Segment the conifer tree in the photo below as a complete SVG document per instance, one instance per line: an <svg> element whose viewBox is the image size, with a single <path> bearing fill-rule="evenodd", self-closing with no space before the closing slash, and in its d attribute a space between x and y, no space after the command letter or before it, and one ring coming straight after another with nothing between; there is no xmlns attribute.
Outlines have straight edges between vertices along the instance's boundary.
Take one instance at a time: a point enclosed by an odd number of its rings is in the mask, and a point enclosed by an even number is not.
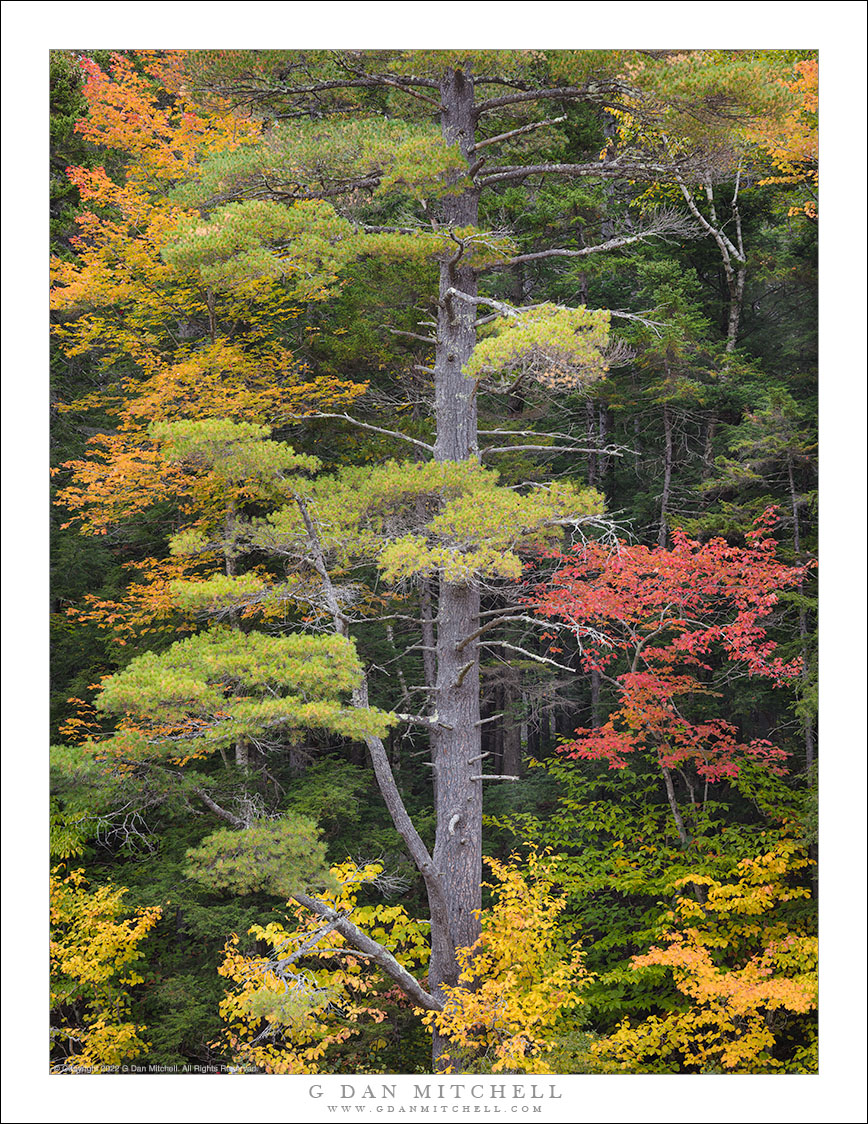
<svg viewBox="0 0 868 1124"><path fill-rule="evenodd" d="M342 653L352 653L351 633L362 615L339 574L349 563L374 565L386 580L416 590L427 703L418 713L382 716L369 705L368 676L359 664L331 688L311 663L309 688L325 693L318 703L291 701L295 639L279 641L292 654L250 653L251 637L207 632L160 656L143 658L107 684L102 705L136 717L171 701L177 721L197 720L232 737L258 737L264 720L320 725L365 740L385 803L426 884L431 922L431 957L426 987L393 976L422 1005L436 1011L461 978L459 950L471 947L480 933L483 771L480 654L509 626L526 617L501 584L521 575L521 549L546 542L603 514L599 493L566 485L506 487L481 463L501 453L536 453L541 445L513 443L522 431L479 425L480 398L586 388L625 356L611 343L609 311L547 304L525 307L498 298L500 272L533 260L581 258L687 229L682 218L663 212L581 249L554 245L523 255L511 234L483 228L480 202L512 184L558 179L663 179L678 183L728 153L732 117L762 99L763 87L749 61L736 55L714 57L703 68L693 55L664 58L617 52L204 52L194 59L187 83L204 99L230 96L272 123L262 134L213 154L175 194L179 205L199 207L200 217L183 216L162 248L167 267L198 274L207 293L283 276L307 279L312 297L322 297L346 265L365 257L435 263L439 277L432 318L414 337L432 347L430 440L349 416L347 422L412 446L417 459L310 480L292 473L294 451L251 431L209 457L209 472L239 461L227 479L243 487L262 470L275 483L267 518L232 511L220 527L179 534L172 547L177 554L221 554L226 559L264 552L287 562L287 600L311 606L320 624L329 619ZM437 834L430 851L404 806L382 738L386 723L397 718L429 730ZM548 158L559 123L618 109L627 102L633 119L652 123L631 148L596 153L569 164ZM190 607L236 612L257 594L254 580L227 567L196 592L188 583L175 594ZM226 421L215 416L189 430L151 429L150 440L167 460L194 461ZM270 682L275 661L286 673L277 697L249 699L255 673L243 669L247 659ZM690 139L675 153L653 143L663 126ZM346 920L337 931L369 953L371 941ZM542 448L581 451L575 441L548 434ZM214 675L224 689L232 678L244 688L230 703L212 685ZM333 922L329 908L300 890L295 898ZM349 692L355 723L335 696ZM161 697L172 668L182 679ZM445 1046L435 1035L435 1059Z"/></svg>

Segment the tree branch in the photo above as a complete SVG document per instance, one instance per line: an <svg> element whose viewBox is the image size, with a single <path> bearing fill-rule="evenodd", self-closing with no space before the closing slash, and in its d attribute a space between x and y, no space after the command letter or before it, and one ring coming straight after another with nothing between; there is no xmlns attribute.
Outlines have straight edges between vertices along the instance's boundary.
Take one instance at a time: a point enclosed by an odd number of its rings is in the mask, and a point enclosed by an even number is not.
<svg viewBox="0 0 868 1124"><path fill-rule="evenodd" d="M476 296L471 296L451 286L444 294L444 298L453 297L475 305L484 305L495 308L497 314L476 321L477 325L496 319L498 315L508 317L515 317L542 306L538 304L522 306L518 308L505 303L488 298ZM653 329L659 335L659 329L663 327L662 323L653 321L641 315L617 310L607 310L610 316L636 321ZM531 431L499 431L503 433L514 432L536 436L542 436ZM498 431L480 431L480 436L485 432L499 432Z"/></svg>
<svg viewBox="0 0 868 1124"><path fill-rule="evenodd" d="M299 420L331 418L345 420L359 427L399 439L424 449L431 453L435 452L433 446L429 444L399 432L363 422L347 414L327 413L304 414L304 418Z"/></svg>
<svg viewBox="0 0 868 1124"><path fill-rule="evenodd" d="M479 429L479 437L491 435L502 436L527 436L539 438L544 437L550 437L556 439L569 441L574 439L569 434L537 431L533 431L509 429Z"/></svg>
<svg viewBox="0 0 868 1124"><path fill-rule="evenodd" d="M243 829L249 826L244 820L218 805L203 789L196 787L192 791L208 808L213 813L236 828Z"/></svg>
<svg viewBox="0 0 868 1124"><path fill-rule="evenodd" d="M516 622L523 622L539 626L559 628L566 627L563 622L558 623L539 618L531 617L524 614L504 614L492 621L488 621L471 634L463 639L456 647L456 651L462 651L466 645L474 640L491 628L504 624Z"/></svg>
<svg viewBox="0 0 868 1124"><path fill-rule="evenodd" d="M516 316L519 314L518 310L508 304L488 298L470 295L451 286L443 293L443 300L454 298L475 305L485 305L496 309L501 315L509 317Z"/></svg>
<svg viewBox="0 0 868 1124"><path fill-rule="evenodd" d="M517 136L522 135L539 128L560 123L566 120L566 116L562 116L531 123L504 133L484 139L471 146L469 150L471 153L489 145L502 142Z"/></svg>
<svg viewBox="0 0 868 1124"><path fill-rule="evenodd" d="M578 249L566 249L556 248L515 256L502 264L507 266L524 262L554 257L585 257L595 253L606 252L654 237L664 238L668 235L677 235L681 237L697 237L700 232L695 225L681 216L663 212L658 218L652 219L649 225L633 234L615 236L602 243ZM500 268L499 264L492 268Z"/></svg>
<svg viewBox="0 0 868 1124"><path fill-rule="evenodd" d="M537 662L551 665L572 675L577 674L575 669L559 663L551 659L529 651L520 647L504 641L482 641L483 645L488 647L497 646L509 649L517 652Z"/></svg>
<svg viewBox="0 0 868 1124"><path fill-rule="evenodd" d="M364 739L368 749L378 785L395 827L405 843L412 858L425 881L432 921L432 954L443 964L454 963L455 955L448 934L449 911L441 878L435 869L433 860L407 811L396 782L382 738L367 734ZM326 600L334 619L334 628L339 635L348 636L347 620L340 611L338 600L325 561L324 554L316 527L303 499L296 494L295 500L303 519L307 533L314 565L322 580ZM367 680L365 676L352 693L352 705L359 709L367 709L369 705Z"/></svg>
<svg viewBox="0 0 868 1124"><path fill-rule="evenodd" d="M571 176L593 176L607 178L644 178L650 175L662 176L672 174L674 169L670 166L661 164L647 164L627 165L612 161L583 164L558 164L552 163L532 165L504 166L481 178L479 182L482 187L498 182L503 182L525 178L532 175L546 175L553 174Z"/></svg>
<svg viewBox="0 0 868 1124"><path fill-rule="evenodd" d="M375 963L393 980L421 1007L427 1010L438 1011L443 1010L443 1003L424 989L416 979L401 966L390 951L368 936L346 917L321 901L301 892L293 892L294 900L320 917L354 947Z"/></svg>
<svg viewBox="0 0 868 1124"><path fill-rule="evenodd" d="M584 97L589 99L603 92L584 87L566 86L536 90L527 90L513 94L509 94L479 102L476 107L476 113L479 115L504 106L543 99L556 99L573 100Z"/></svg>
<svg viewBox="0 0 868 1124"><path fill-rule="evenodd" d="M568 452L589 454L622 455L614 446L603 448L586 448L570 445L516 445L512 446L491 447L480 450L480 457L495 453L503 453L519 451Z"/></svg>
<svg viewBox="0 0 868 1124"><path fill-rule="evenodd" d="M399 336L403 336L429 344L436 344L436 339L431 336L424 336L409 331L396 329L385 325L381 325L390 333Z"/></svg>
<svg viewBox="0 0 868 1124"><path fill-rule="evenodd" d="M665 325L661 322L654 321L641 315L624 311L609 309L608 311L610 316L634 321L652 329L656 335L661 336L661 330Z"/></svg>
<svg viewBox="0 0 868 1124"><path fill-rule="evenodd" d="M727 236L724 231L715 224L710 223L701 212L697 206L679 171L673 167L674 178L689 209L699 224L717 243L722 255L725 270L728 276L733 272L730 258L731 254L740 264L744 264L743 256ZM711 214L715 217L713 208Z"/></svg>

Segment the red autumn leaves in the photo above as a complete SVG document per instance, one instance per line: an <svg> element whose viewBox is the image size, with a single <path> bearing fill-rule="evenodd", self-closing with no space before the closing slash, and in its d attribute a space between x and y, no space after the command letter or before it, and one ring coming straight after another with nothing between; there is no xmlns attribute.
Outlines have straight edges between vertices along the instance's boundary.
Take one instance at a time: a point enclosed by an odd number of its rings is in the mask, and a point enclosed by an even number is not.
<svg viewBox="0 0 868 1124"><path fill-rule="evenodd" d="M749 534L745 547L732 547L721 537L702 544L676 531L672 550L619 544L617 551L592 541L555 557L562 565L532 599L536 611L549 619L568 622L580 644L583 669L597 672L616 695L616 708L602 727L577 729L575 739L561 748L568 757L608 761L611 768L624 768L630 755L644 749L655 752L661 767L678 768L692 762L699 777L709 781L736 776L742 761L755 760L781 773L786 753L762 738L742 742L735 724L721 717L707 717L706 699L714 696L721 680L738 673L762 677L780 686L801 674L801 660L782 661L765 631L780 591L801 584L808 567L785 565L775 559L776 544L769 531L775 516L769 511Z"/></svg>

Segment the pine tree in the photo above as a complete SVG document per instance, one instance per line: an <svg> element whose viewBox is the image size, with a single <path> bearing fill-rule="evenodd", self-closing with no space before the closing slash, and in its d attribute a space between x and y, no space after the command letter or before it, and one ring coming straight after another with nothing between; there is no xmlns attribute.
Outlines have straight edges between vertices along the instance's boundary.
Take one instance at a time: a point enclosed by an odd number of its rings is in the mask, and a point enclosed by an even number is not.
<svg viewBox="0 0 868 1124"><path fill-rule="evenodd" d="M298 605L305 599L345 644L364 613L340 584L339 571L351 563L374 565L388 581L416 590L428 706L398 717L430 731L436 820L436 841L429 851L405 807L377 724L328 717L331 729L364 738L384 800L426 884L431 920L431 953L427 989L412 987L415 1000L436 1011L460 976L459 950L472 946L480 934L483 779L480 655L508 627L525 616L502 582L521 576L521 551L602 515L600 495L566 485L506 487L479 462L501 453L536 453L540 445L501 444L521 431L479 426L479 402L505 396L580 389L603 376L620 357L610 338L609 312L547 304L521 308L496 297L500 272L534 261L580 258L686 229L682 219L660 213L639 229L614 231L597 244L573 249L557 244L523 255L512 236L480 225L480 201L512 185L553 177L583 180L685 178L727 146L730 118L742 107L734 88L752 95L740 57L665 59L609 52L460 52L241 52L201 55L194 63L189 85L237 100L285 122L211 157L176 197L184 206L199 205L201 217L180 220L162 255L169 268L197 272L207 292L286 275L309 279L309 297L322 297L345 266L366 256L436 263L440 281L432 302L434 336L414 336L432 347L433 433L429 441L355 418L348 422L412 446L419 461L344 472L313 482L284 475L293 451L270 466L281 480L266 520L235 511L206 540L192 532L175 540L176 554L220 553L226 558L263 551L286 560L296 587L285 594ZM554 129L577 116L601 117L627 99L633 115L690 135L691 118L702 120L703 149L695 134L676 156L646 143L568 163L548 159ZM130 690L146 667L138 662L107 685L103 704L136 715L155 680L161 689L177 649L149 663L145 682ZM190 716L193 697L222 722L206 676L191 673L172 696L180 721ZM219 590L214 578L200 591L235 612L251 597L251 580L226 569ZM370 713L368 676L360 667L341 685L361 717ZM246 481L267 436L248 433L243 445ZM172 433L152 429L150 438L171 460ZM194 446L223 421L212 417L190 433ZM331 921L329 908L298 890L295 897ZM260 727L229 722L231 736L256 737ZM342 922L342 936L371 943L348 922ZM282 699L254 703L278 716ZM288 724L305 721L300 711L283 716ZM557 448L558 436L548 434L542 448ZM236 576L245 598L232 602ZM175 453L189 462L191 448Z"/></svg>

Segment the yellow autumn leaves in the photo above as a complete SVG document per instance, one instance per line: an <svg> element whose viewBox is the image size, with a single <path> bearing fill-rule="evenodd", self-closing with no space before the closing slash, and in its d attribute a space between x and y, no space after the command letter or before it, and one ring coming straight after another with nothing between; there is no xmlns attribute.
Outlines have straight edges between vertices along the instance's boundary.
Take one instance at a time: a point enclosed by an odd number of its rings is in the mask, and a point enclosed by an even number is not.
<svg viewBox="0 0 868 1124"><path fill-rule="evenodd" d="M147 1044L140 1036L145 1029L130 1018L130 1001L127 989L143 981L133 966L144 955L138 946L162 915L159 906L137 910L132 917L126 917L122 899L127 891L121 887L107 886L89 887L82 870L74 870L64 876L62 866L51 872L50 889L51 1034L54 1051L53 1072L99 1072L146 1052Z"/></svg>
<svg viewBox="0 0 868 1124"><path fill-rule="evenodd" d="M793 884L795 876L810 863L802 847L785 837L771 851L740 861L730 883L697 876L681 879L675 888L680 891L659 945L632 959L634 971L666 967L685 1001L679 1009L635 1023L625 1019L614 1033L592 1045L591 1054L602 1072L711 1072L736 1073L815 1072L817 1065L816 1029L811 1020L801 1018L816 1009L818 984L817 939L798 922L798 913L787 909L788 904L810 896L810 890ZM787 1067L774 1055L778 1039L784 1035L790 1040L794 1060Z"/></svg>

